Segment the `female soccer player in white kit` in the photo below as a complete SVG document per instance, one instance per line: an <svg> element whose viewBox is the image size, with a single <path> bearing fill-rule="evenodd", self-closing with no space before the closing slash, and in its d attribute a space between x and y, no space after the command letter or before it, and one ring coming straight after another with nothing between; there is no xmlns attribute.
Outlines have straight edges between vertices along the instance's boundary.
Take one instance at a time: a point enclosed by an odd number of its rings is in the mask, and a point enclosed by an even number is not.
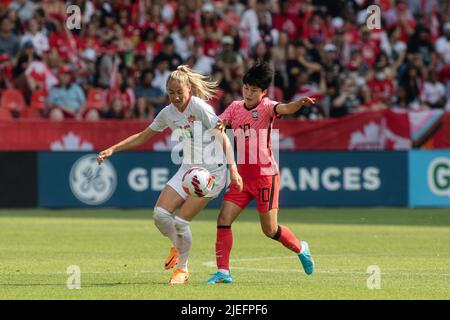
<svg viewBox="0 0 450 320"><path fill-rule="evenodd" d="M211 106L204 101L212 97L216 83L208 80L203 76L192 71L189 67L182 65L172 72L167 81L167 91L171 104L165 107L148 127L141 132L131 136L115 145L99 153L97 160L99 164L116 152L126 150L143 144L157 133L162 131L168 127L173 130L178 130L179 135L183 137L183 163L175 175L170 179L160 195L154 208L154 223L163 235L168 237L174 245L171 249L168 257L165 262L165 268L169 269L177 264L169 282L171 284L183 284L188 280L189 274L187 266L188 258L192 243L192 235L189 225L194 218L206 205L210 200L218 196L226 183L226 163L230 164L230 180L242 191L242 181L234 161L234 156L230 142L224 132L215 127L219 121ZM206 197L194 197L187 194L182 187L182 180L184 173L194 166L201 166L209 171L215 177L216 183L214 188ZM204 132L209 132L219 138L226 158L220 157L223 161L213 163L203 161L203 151L207 143L211 143L211 135L205 135ZM200 159L201 163L193 163L192 159ZM176 216L172 215L176 209L180 209ZM202 135L202 137L195 137L196 133Z"/></svg>

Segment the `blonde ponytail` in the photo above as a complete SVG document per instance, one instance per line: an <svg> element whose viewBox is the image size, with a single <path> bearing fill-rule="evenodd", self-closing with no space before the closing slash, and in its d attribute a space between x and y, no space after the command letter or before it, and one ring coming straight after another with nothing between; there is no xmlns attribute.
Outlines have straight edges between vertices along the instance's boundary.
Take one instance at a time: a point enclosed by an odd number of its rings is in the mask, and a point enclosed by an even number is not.
<svg viewBox="0 0 450 320"><path fill-rule="evenodd" d="M209 78L200 74L195 72L186 65L179 65L176 70L171 73L167 81L167 83L171 80L177 81L181 83L189 83L191 86L191 91L192 95L196 96L205 100L208 100L215 96L215 89L219 84L215 81L209 80Z"/></svg>

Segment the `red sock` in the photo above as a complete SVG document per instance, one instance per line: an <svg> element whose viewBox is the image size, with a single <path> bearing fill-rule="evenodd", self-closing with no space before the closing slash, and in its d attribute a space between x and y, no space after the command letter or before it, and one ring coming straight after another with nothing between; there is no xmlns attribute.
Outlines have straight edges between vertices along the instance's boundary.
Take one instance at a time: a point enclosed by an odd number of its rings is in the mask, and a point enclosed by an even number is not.
<svg viewBox="0 0 450 320"><path fill-rule="evenodd" d="M232 248L233 240L231 226L217 226L216 245L216 261L218 269L222 269L229 270L229 261L230 253Z"/></svg>
<svg viewBox="0 0 450 320"><path fill-rule="evenodd" d="M279 225L276 235L272 238L282 243L285 247L294 252L297 254L299 254L301 250L301 244L300 242L292 232L290 229L284 226Z"/></svg>

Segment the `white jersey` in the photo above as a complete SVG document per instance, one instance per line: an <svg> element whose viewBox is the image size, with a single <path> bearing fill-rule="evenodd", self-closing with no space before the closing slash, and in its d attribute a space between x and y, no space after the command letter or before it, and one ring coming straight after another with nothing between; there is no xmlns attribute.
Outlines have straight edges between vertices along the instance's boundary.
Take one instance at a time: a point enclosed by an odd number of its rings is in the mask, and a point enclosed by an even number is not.
<svg viewBox="0 0 450 320"><path fill-rule="evenodd" d="M185 110L181 112L172 103L160 111L154 120L148 127L154 131L160 132L169 127L173 132L171 139L178 141L182 140L183 156L182 164L188 166L201 166L212 172L220 168L225 169L225 158L223 152L223 148L221 143L212 138L211 131L216 125L219 120L212 107L202 99L192 95ZM171 159L174 160L174 154Z"/></svg>

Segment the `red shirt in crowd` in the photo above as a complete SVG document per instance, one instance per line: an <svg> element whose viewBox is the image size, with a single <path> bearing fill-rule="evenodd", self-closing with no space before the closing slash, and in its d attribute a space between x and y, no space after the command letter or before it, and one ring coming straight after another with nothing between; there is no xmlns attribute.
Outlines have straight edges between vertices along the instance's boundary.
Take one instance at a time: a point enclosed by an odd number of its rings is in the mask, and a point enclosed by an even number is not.
<svg viewBox="0 0 450 320"><path fill-rule="evenodd" d="M374 80L369 81L368 86L372 95L372 99L371 103L375 103L380 101L382 100L388 102L394 95L394 83L392 79L385 79L381 80L377 79L372 79Z"/></svg>

